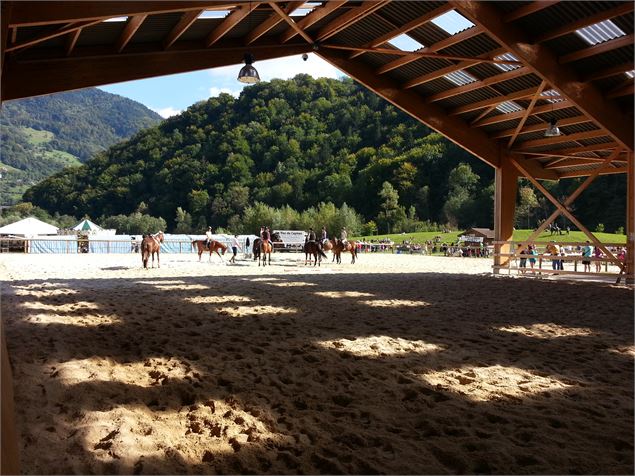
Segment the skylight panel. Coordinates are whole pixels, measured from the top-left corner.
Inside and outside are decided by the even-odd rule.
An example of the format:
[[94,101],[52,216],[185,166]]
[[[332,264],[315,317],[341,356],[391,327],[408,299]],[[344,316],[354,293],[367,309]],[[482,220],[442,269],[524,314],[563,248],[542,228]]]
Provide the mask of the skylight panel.
[[296,17],[305,16],[313,10],[310,8],[300,8],[295,10],[289,15],[292,17]]
[[[517,69],[521,67],[520,65],[509,64],[499,63],[494,63],[494,66],[503,71],[509,71]],[[504,54],[494,57],[495,60],[499,60],[520,61],[513,54],[509,53],[504,53]]]
[[620,29],[617,25],[610,20],[607,20],[576,30],[575,33],[584,39],[588,43],[591,45],[595,45],[601,43],[626,35],[626,33]]
[[507,101],[500,104],[495,108],[505,114],[522,111],[524,109],[521,107],[516,103],[512,101]]
[[560,95],[560,93],[553,89],[549,89],[551,90],[543,91],[542,96],[547,96],[547,98],[545,98],[548,102],[553,103],[561,102],[565,99]]
[[435,18],[430,21],[437,26],[451,35],[453,35],[474,26],[475,25],[457,12],[452,10]]
[[444,77],[450,81],[458,86],[469,84],[477,81],[477,79],[468,73],[464,71],[460,70],[444,75]]
[[635,70],[631,70],[626,72],[625,73],[627,77],[633,79],[635,76]]
[[203,12],[198,16],[198,19],[222,19],[226,17],[230,12],[229,10],[207,10]]
[[129,19],[128,18],[127,16],[124,16],[120,17],[113,17],[102,21],[104,22],[125,22]]
[[425,46],[415,40],[407,34],[402,34],[395,37],[388,42],[397,48],[402,51],[415,51],[420,49]]

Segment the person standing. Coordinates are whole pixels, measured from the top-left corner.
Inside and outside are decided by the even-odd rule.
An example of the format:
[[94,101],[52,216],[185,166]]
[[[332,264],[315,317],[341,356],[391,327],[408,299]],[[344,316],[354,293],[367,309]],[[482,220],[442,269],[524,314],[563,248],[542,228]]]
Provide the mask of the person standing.
[[233,255],[231,259],[228,261],[231,263],[235,263],[238,250],[241,248],[237,238],[237,235],[234,235],[231,239],[231,246]]
[[589,241],[587,240],[585,245],[582,249],[582,257],[587,259],[582,259],[582,263],[584,266],[584,272],[591,272],[591,263],[590,259],[592,255],[593,251],[593,247],[591,246]]
[[594,249],[593,253],[593,257],[597,259],[598,260],[594,261],[595,265],[595,269],[597,273],[601,272],[602,263],[603,262],[598,259],[605,257],[602,251],[599,247],[595,246]]

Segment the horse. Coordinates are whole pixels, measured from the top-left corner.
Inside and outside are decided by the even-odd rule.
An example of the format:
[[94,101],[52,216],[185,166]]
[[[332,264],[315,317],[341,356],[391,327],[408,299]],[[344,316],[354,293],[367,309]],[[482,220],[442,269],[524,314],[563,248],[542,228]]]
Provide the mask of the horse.
[[311,255],[313,255],[315,261],[314,261],[313,265],[319,265],[322,257],[327,258],[327,255],[323,252],[321,247],[319,243],[315,241],[308,241],[304,244],[305,260],[305,265],[307,265],[307,261],[311,264]]
[[160,268],[159,256],[161,244],[164,240],[164,236],[162,230],[153,235],[144,235],[141,245],[141,252],[143,265],[146,270],[148,268],[147,264],[151,254],[152,258],[152,268],[154,268],[154,256],[156,252],[158,268]]
[[207,240],[195,240],[191,242],[193,247],[197,246],[197,250],[200,263],[202,255],[205,251],[209,250],[209,262],[211,262],[211,256],[214,251],[221,259],[224,263],[224,260],[222,256],[219,252],[221,249],[223,256],[227,250],[227,246],[219,241],[213,240],[207,246]]
[[341,264],[341,252],[350,252],[352,256],[351,264],[355,263],[357,256],[357,243],[354,241],[348,241],[344,246],[342,242],[339,240],[334,244],[333,249],[334,258],[338,259],[337,260],[337,264]]
[[254,240],[253,249],[254,260],[258,259],[258,265],[260,266],[262,261],[263,266],[267,266],[267,254],[270,266],[271,254],[273,250],[273,245],[270,239],[266,244],[262,239],[258,238]]

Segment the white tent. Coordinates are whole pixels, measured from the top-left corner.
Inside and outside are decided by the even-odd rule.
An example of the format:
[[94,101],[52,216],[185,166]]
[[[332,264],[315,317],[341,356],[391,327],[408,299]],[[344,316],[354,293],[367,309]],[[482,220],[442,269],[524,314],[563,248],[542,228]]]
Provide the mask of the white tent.
[[39,235],[56,235],[58,231],[58,228],[33,217],[29,217],[0,228],[0,235],[16,235],[28,237]]
[[93,232],[102,231],[103,229],[99,226],[97,225],[93,222],[87,219],[84,219],[73,228],[73,230],[78,231],[84,231]]

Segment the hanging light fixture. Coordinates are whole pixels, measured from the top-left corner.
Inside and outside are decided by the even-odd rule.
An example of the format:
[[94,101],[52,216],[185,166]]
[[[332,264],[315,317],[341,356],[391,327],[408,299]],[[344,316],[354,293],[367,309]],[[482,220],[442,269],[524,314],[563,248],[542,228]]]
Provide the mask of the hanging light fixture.
[[549,123],[549,125],[545,131],[544,136],[547,137],[556,137],[561,135],[561,133],[558,127],[557,126],[557,120],[555,119],[551,119]]
[[244,56],[245,67],[244,65],[239,72],[237,79],[241,82],[249,84],[259,83],[260,79],[259,74],[253,65],[254,59],[252,53],[246,53]]

